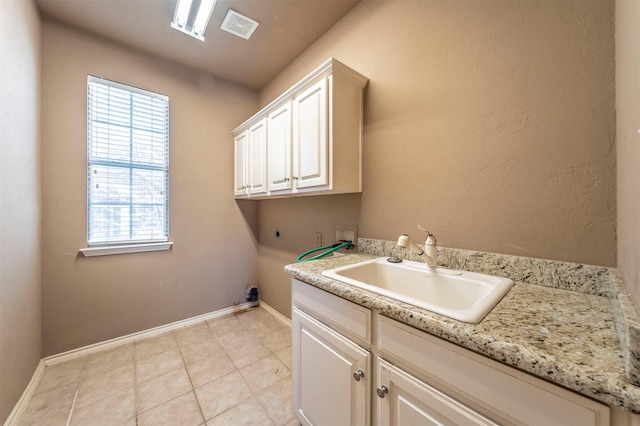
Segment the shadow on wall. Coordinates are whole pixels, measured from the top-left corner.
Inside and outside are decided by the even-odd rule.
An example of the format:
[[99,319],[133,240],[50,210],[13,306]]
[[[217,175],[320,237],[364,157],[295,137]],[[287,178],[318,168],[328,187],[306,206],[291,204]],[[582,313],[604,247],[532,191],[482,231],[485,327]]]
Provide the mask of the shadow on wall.
[[244,219],[247,226],[251,231],[255,245],[258,246],[259,236],[258,202],[254,200],[236,200],[236,203]]

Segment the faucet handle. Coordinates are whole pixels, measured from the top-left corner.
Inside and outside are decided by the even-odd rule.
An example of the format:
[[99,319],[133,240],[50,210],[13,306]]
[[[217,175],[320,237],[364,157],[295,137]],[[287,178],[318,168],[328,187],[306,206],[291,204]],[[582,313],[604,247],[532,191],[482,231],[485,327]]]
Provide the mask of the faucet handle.
[[421,230],[427,233],[427,241],[432,240],[429,245],[435,245],[437,241],[435,235],[422,226],[423,225],[418,224],[417,227]]
[[421,225],[419,224],[416,226],[421,230],[427,233],[429,237],[430,236],[433,236],[433,234]]

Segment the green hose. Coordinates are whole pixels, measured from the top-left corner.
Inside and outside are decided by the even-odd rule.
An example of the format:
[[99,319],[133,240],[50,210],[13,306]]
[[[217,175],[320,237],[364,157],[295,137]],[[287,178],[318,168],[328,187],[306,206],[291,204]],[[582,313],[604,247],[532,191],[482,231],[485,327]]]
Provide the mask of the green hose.
[[[343,248],[347,248],[353,246],[352,241],[346,241],[346,242],[314,248],[303,253],[297,258],[296,262],[299,263],[319,259],[332,253]],[[327,250],[317,255],[307,259],[302,259],[306,256],[310,254],[318,251],[325,250],[326,248]]]

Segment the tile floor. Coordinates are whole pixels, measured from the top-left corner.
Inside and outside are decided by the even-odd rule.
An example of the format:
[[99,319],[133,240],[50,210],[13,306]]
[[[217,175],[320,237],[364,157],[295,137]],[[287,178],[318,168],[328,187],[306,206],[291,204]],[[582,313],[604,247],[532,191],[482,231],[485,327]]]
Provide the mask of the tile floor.
[[18,425],[42,426],[47,425],[176,425],[180,426],[257,425],[298,425],[291,411],[291,329],[260,307],[245,312],[200,323],[192,326],[121,346],[117,348],[47,367],[36,390]]

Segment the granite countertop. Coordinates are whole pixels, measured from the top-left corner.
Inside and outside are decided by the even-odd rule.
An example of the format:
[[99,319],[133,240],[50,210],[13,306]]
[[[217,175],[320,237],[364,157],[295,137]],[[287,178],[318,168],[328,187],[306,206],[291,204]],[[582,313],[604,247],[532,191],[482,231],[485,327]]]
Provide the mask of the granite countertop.
[[479,324],[464,323],[321,275],[322,271],[378,257],[374,255],[355,253],[285,266],[286,272],[295,278],[408,325],[587,396],[612,406],[619,406],[636,413],[640,413],[640,387],[630,384],[625,374],[625,368],[611,303],[607,297],[547,286],[521,282],[514,278],[515,286]]

